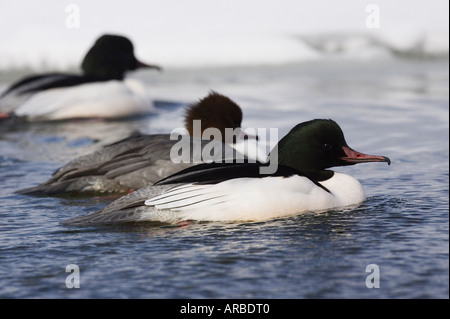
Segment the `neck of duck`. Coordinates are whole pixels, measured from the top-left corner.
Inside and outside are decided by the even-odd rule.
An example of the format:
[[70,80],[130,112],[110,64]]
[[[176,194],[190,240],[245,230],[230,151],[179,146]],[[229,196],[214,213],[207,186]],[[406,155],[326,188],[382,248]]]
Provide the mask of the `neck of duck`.
[[308,156],[295,156],[295,152],[286,145],[280,144],[274,148],[270,153],[268,157],[270,165],[274,165],[274,161],[279,166],[286,166],[293,169],[297,171],[299,175],[305,176],[312,180],[317,181],[323,181],[333,177],[334,173],[333,171],[318,167],[317,162],[312,158]]

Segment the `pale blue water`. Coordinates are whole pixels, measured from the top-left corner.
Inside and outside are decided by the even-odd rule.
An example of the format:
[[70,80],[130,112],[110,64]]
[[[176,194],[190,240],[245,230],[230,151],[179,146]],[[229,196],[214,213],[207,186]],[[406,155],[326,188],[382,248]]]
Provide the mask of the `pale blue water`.
[[[211,89],[227,95],[240,104],[244,111],[244,127],[278,127],[280,139],[294,124],[314,118],[332,118],[340,124],[351,147],[362,152],[390,156],[393,165],[374,163],[335,169],[356,176],[365,187],[368,198],[360,207],[334,210],[323,213],[308,213],[290,218],[254,223],[193,223],[179,228],[147,225],[81,228],[62,226],[60,221],[100,209],[113,198],[39,198],[16,195],[13,191],[37,184],[47,179],[53,171],[71,159],[124,137],[136,129],[146,133],[168,132],[182,125],[183,105],[175,103],[171,106],[159,104],[159,115],[126,121],[109,122],[95,121],[7,126],[0,127],[0,297],[5,298],[449,298],[449,114],[448,61],[391,60],[381,62],[332,61],[265,67],[241,67],[222,69],[165,70],[162,74],[140,72],[135,75],[146,83],[157,100],[185,103],[203,97]],[[66,267],[74,263],[80,268],[80,288],[66,288]],[[380,288],[366,288],[366,267],[375,263],[380,269]]]

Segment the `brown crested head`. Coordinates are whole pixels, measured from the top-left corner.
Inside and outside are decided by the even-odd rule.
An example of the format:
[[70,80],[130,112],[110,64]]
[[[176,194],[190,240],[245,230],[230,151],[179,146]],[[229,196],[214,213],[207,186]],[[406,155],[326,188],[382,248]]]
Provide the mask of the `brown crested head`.
[[[223,141],[224,141],[226,134],[225,128],[229,128],[233,130],[238,129],[239,133],[243,116],[241,108],[233,101],[229,98],[213,91],[210,91],[209,95],[192,104],[186,109],[185,116],[185,126],[191,136],[202,137],[202,136],[206,128],[216,128],[221,132]],[[201,128],[194,128],[194,120],[200,120]]]

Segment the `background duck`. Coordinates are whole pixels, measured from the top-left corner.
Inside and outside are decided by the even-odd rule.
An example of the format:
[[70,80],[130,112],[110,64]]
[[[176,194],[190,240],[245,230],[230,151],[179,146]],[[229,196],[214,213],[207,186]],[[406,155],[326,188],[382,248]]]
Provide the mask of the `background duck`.
[[161,70],[159,66],[142,63],[135,56],[132,42],[125,37],[117,35],[104,35],[97,39],[84,58],[81,65],[82,74],[51,73],[31,76],[18,81],[7,88],[0,96],[0,110],[2,117],[13,116],[24,117],[30,121],[61,120],[75,118],[120,118],[153,111],[153,102],[144,86],[138,81],[125,78],[125,72],[143,68],[149,68]]
[[368,155],[353,150],[347,145],[342,131],[338,124],[331,120],[318,119],[298,124],[283,138],[269,155],[269,161],[277,161],[278,168],[274,174],[268,175],[261,174],[261,168],[269,164],[253,163],[234,164],[220,163],[202,164],[188,168],[165,179],[152,186],[146,187],[116,200],[102,210],[88,215],[68,220],[65,224],[76,225],[88,225],[127,222],[152,221],[174,223],[187,220],[208,221],[257,221],[290,216],[307,211],[318,211],[358,204],[366,199],[365,193],[360,183],[354,177],[326,169],[331,167],[353,165],[358,163],[377,162],[390,162],[389,157]]
[[[164,134],[148,135],[136,134],[105,147],[97,151],[75,159],[56,171],[49,180],[35,187],[20,190],[19,193],[29,195],[61,195],[69,193],[92,192],[100,193],[123,192],[131,191],[154,183],[161,179],[192,165],[199,164],[193,158],[193,152],[189,153],[189,158],[187,162],[173,163],[170,151],[179,141],[170,139],[170,134]],[[244,155],[236,151],[231,146],[244,139],[257,137],[247,135],[241,130],[242,110],[237,104],[227,97],[212,91],[209,95],[191,105],[186,109],[185,118],[186,131],[191,135],[189,148],[193,151],[192,143],[195,138],[203,149],[207,144],[213,150],[221,150],[216,154],[212,154],[212,158],[221,162],[227,155],[232,159],[244,159]],[[222,141],[201,140],[202,134],[206,128],[217,128],[221,133]],[[231,128],[236,131],[238,135],[236,139],[226,140],[225,128]],[[201,127],[197,131],[193,126],[194,120],[201,120]],[[251,157],[258,157],[254,153]]]

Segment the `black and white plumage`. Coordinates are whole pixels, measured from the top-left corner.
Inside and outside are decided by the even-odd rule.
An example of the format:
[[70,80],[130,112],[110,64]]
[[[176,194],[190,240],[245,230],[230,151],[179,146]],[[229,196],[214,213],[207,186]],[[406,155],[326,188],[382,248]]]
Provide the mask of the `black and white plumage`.
[[[102,210],[66,221],[65,224],[81,226],[127,222],[139,222],[148,221],[174,223],[187,220],[208,221],[257,221],[289,216],[308,211],[318,211],[358,204],[365,200],[365,193],[360,183],[354,177],[326,169],[335,166],[343,166],[369,162],[386,162],[390,165],[390,159],[383,156],[368,155],[355,151],[348,146],[341,130],[337,123],[331,120],[313,120],[297,125],[281,140],[269,156],[269,162],[265,164],[259,163],[229,164],[223,163],[201,164],[175,174],[153,185],[140,189],[113,202]],[[278,159],[276,172],[269,175],[262,174],[260,168],[271,165],[274,159]]]
[[152,112],[154,108],[153,101],[144,85],[137,80],[125,78],[126,72],[135,70],[139,68],[151,68],[161,70],[159,66],[142,63],[136,59],[131,41],[123,36],[113,35],[102,35],[95,43],[87,53],[81,65],[82,74],[51,73],[29,76],[10,85],[0,96],[0,111],[2,117],[11,116],[24,118],[29,121],[63,120],[77,118],[118,118]]

